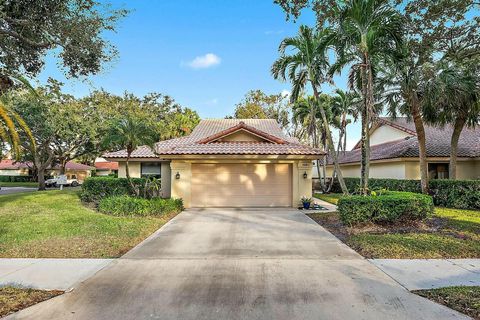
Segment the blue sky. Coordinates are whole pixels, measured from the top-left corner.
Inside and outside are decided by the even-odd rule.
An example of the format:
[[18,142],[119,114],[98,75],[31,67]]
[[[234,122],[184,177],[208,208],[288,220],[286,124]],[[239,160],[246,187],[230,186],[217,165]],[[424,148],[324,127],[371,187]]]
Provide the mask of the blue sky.
[[[110,0],[114,7],[124,7],[132,10],[128,17],[121,21],[117,33],[107,34],[108,39],[119,49],[119,58],[108,66],[103,73],[89,78],[85,81],[65,79],[57,67],[53,57],[48,58],[46,67],[39,78],[42,83],[50,76],[66,83],[64,90],[78,97],[84,96],[96,88],[103,88],[110,92],[118,94],[128,91],[140,96],[153,91],[170,95],[181,104],[195,109],[203,118],[223,117],[233,113],[234,107],[250,89],[260,89],[267,93],[278,93],[284,90],[289,90],[289,84],[274,80],[270,74],[270,66],[278,56],[277,46],[284,37],[295,35],[300,24],[314,25],[315,17],[311,11],[305,11],[297,22],[286,21],[284,12],[270,0],[189,0],[168,0],[154,1],[150,0],[126,1]],[[356,124],[349,131],[349,145],[353,145],[359,137]],[[338,77],[336,83],[340,88],[345,88],[345,82]]]

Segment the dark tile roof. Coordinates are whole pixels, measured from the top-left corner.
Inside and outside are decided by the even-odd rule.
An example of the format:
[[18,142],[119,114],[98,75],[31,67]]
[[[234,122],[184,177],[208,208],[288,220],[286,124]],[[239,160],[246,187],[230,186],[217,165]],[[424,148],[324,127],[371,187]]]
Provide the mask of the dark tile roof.
[[[285,135],[275,119],[210,119],[201,121],[189,136],[173,139],[158,142],[155,146],[155,152],[148,147],[144,146],[136,150],[132,155],[133,158],[146,158],[165,155],[252,155],[256,154],[261,155],[324,155],[323,151],[302,144],[296,139]],[[249,131],[268,140],[263,142],[253,142],[231,141],[221,142],[215,141],[220,137],[236,131],[237,130],[244,130]],[[110,158],[126,158],[126,153],[124,149],[120,151],[107,153],[103,157]]]
[[[404,139],[393,141],[371,146],[371,151],[370,160],[377,160],[407,157],[419,157],[418,140],[416,136],[414,123],[405,118],[398,118],[394,119],[388,118],[379,118],[379,125],[389,125],[413,135]],[[453,130],[452,125],[447,125],[443,127],[425,125],[426,139],[427,157],[449,157],[450,153],[450,141]],[[464,128],[460,137],[458,148],[458,156],[461,157],[471,158],[480,157],[480,128]],[[341,152],[339,156],[340,163],[353,163],[361,161],[361,151],[358,145],[351,151]],[[328,162],[331,163],[331,158]]]

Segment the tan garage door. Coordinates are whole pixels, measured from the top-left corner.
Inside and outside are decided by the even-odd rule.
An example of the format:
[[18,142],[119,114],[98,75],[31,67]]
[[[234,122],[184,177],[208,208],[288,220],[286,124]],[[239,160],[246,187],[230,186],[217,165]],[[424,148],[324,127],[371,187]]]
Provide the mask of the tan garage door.
[[289,164],[192,164],[191,203],[193,207],[287,207],[291,206],[291,175],[291,169]]

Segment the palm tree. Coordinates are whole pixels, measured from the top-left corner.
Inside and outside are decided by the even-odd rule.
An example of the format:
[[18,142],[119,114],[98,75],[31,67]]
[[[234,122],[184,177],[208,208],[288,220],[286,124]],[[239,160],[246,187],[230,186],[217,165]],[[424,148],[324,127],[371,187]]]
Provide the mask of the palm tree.
[[[332,34],[329,29],[323,29],[316,31],[306,26],[301,26],[298,35],[294,37],[285,38],[281,43],[279,47],[280,56],[273,64],[271,70],[273,77],[285,81],[288,79],[292,84],[291,102],[295,102],[308,83],[311,85],[322,123],[325,133],[330,155],[333,160],[335,169],[337,172],[339,182],[344,195],[348,193],[339,165],[333,142],[324,105],[320,104],[320,85],[329,80],[326,75],[326,71],[329,66],[327,55],[327,49],[331,40]],[[292,49],[292,54],[286,54],[286,49]]]
[[126,177],[130,182],[129,160],[134,150],[143,145],[153,147],[154,143],[158,141],[159,136],[153,123],[143,117],[128,114],[124,117],[115,119],[111,124],[103,140],[103,145],[109,149],[125,149],[127,154],[126,161]]
[[464,127],[475,127],[480,122],[480,82],[479,69],[477,64],[472,66],[464,66],[458,63],[444,61],[440,61],[437,66],[432,67],[434,75],[428,82],[426,82],[422,91],[424,98],[424,117],[429,123],[443,126],[450,123],[453,127],[451,139],[451,144],[449,170],[449,179],[456,179],[456,169],[459,138]]
[[346,150],[347,132],[346,127],[351,123],[351,119],[346,118],[349,116],[353,117],[354,121],[356,121],[358,117],[358,112],[361,108],[361,102],[360,97],[355,91],[347,92],[340,89],[336,89],[332,101],[332,112],[337,120],[336,120],[339,131],[338,151],[342,150],[344,153]]
[[374,89],[375,67],[377,63],[393,60],[396,56],[397,48],[401,42],[402,34],[402,22],[401,15],[390,5],[388,0],[352,0],[340,7],[340,13],[335,30],[334,46],[338,55],[338,59],[331,69],[332,72],[339,72],[346,66],[351,66],[350,78],[353,79],[355,72],[360,81],[363,103],[361,114],[362,127],[361,136],[361,192],[365,195],[368,191],[369,163],[370,157],[369,126],[374,112],[375,102],[374,98],[375,94]]

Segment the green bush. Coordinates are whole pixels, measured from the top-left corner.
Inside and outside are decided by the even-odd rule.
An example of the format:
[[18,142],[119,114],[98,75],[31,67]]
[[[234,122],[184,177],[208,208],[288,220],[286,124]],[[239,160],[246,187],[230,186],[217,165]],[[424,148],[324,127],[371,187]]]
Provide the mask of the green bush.
[[480,209],[480,180],[442,180],[432,180],[429,182],[435,205],[453,208],[464,209]]
[[421,220],[433,213],[433,201],[431,196],[421,194],[406,192],[395,192],[389,191],[380,195],[374,196],[349,196],[340,198],[338,202],[338,209],[342,223],[350,225],[367,222],[380,223],[391,223],[401,221]]
[[[128,195],[134,195],[135,193],[131,186],[126,178],[98,177],[91,177],[86,179],[82,185],[82,190],[80,196],[82,201],[89,202],[95,202],[107,197],[113,196]],[[146,179],[140,178],[133,178],[132,181],[134,185],[138,187],[142,189],[146,182]]]
[[[393,179],[389,179],[369,178],[369,189],[372,190],[384,189],[392,191],[401,191],[410,192],[421,193],[421,189],[420,180]],[[344,178],[347,188],[351,193],[355,192],[360,186],[360,178]],[[331,190],[331,192],[338,193],[342,193],[338,180],[335,180]]]
[[129,215],[146,216],[152,215],[154,216],[166,214],[177,213],[183,210],[183,203],[182,199],[165,199],[157,198],[147,199],[122,195],[124,196],[114,196],[101,199],[99,203],[99,211],[108,214],[119,216],[131,216]]
[[0,182],[30,182],[34,181],[33,177],[31,176],[0,176]]

